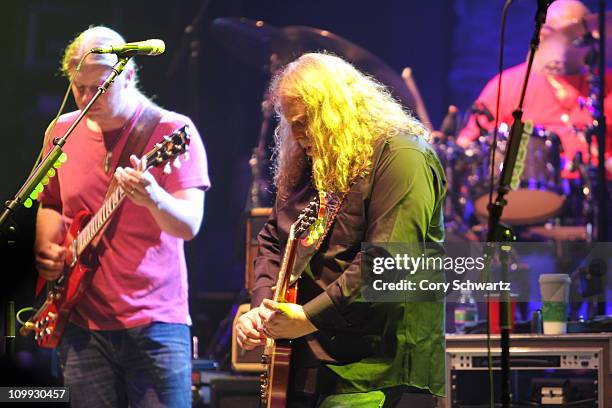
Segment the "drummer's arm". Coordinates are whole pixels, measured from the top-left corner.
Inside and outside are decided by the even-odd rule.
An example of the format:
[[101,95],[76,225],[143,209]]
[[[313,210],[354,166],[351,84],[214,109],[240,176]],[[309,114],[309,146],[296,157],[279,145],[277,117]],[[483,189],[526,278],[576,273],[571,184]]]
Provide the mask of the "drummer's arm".
[[[486,132],[490,132],[494,126],[494,120],[490,121],[483,115],[471,114],[466,125],[459,133],[457,139],[457,144],[465,148],[467,147],[480,136],[481,132],[480,125],[484,128]],[[497,94],[497,76],[488,82],[477,99],[475,103],[486,107],[494,117],[495,114],[495,110]],[[501,116],[503,118],[503,111]]]
[[[459,146],[466,148],[474,141],[479,137],[480,133],[480,129],[476,121],[476,115],[472,114],[469,119],[466,125],[459,133],[456,141]],[[482,126],[482,119],[479,119]]]

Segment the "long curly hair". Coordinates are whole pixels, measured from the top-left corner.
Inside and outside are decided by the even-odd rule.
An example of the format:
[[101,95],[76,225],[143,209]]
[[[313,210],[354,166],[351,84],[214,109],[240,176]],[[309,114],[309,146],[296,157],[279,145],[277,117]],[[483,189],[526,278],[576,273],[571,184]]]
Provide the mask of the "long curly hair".
[[316,190],[339,193],[348,191],[353,181],[370,173],[375,142],[380,138],[404,131],[414,135],[429,136],[426,128],[416,119],[406,112],[385,87],[374,79],[360,72],[349,63],[336,56],[322,53],[308,53],[289,64],[273,79],[270,91],[280,121],[275,133],[274,182],[280,197],[287,197],[308,170],[309,160],[294,138],[282,111],[281,98],[304,105],[306,113],[306,135],[312,142],[311,173]]

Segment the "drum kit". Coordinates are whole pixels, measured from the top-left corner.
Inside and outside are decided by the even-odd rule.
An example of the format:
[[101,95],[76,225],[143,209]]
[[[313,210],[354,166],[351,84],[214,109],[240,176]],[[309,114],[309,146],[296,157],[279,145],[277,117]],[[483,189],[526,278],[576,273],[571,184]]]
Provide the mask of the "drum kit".
[[[578,187],[585,185],[587,181],[566,181],[561,178],[561,149],[560,140],[557,135],[537,126],[530,138],[523,171],[518,188],[505,195],[508,201],[501,221],[513,227],[523,240],[542,239],[565,240],[587,239],[586,215],[574,219],[575,214],[583,214],[582,206],[587,206],[585,189]],[[449,234],[456,239],[483,240],[483,234],[488,215],[487,207],[489,202],[491,157],[490,140],[493,136],[489,133],[481,136],[468,147],[463,148],[456,144],[452,137],[448,137],[443,141],[437,140],[434,146],[445,167],[449,181],[447,203],[445,214]],[[498,145],[494,154],[495,166],[493,170],[496,186],[501,170],[508,138],[507,125],[503,124],[498,131]],[[475,234],[465,235],[468,228]],[[576,222],[580,225],[570,225]]]
[[[546,129],[536,127],[530,139],[519,187],[508,194],[502,222],[512,225],[522,240],[591,240],[594,202],[592,194],[595,177],[579,161],[574,162],[581,177],[573,181],[561,178],[561,146],[559,137]],[[427,118],[427,113],[408,69],[400,76],[383,61],[368,51],[329,31],[305,26],[273,27],[262,21],[223,17],[211,22],[211,30],[218,41],[236,58],[246,64],[273,75],[279,68],[305,53],[324,50],[345,58],[361,70],[371,75],[389,88],[396,98],[423,120]],[[461,147],[456,143],[454,135],[456,129],[439,133],[443,136],[434,138],[433,144],[446,170],[448,185],[445,212],[448,239],[462,241],[484,241],[489,198],[490,158],[495,157],[494,176],[499,176],[508,137],[508,125],[503,124],[498,131],[498,146],[493,156],[490,150],[491,133],[481,129],[481,136],[468,147]],[[259,199],[263,189],[257,187],[262,181],[261,176],[266,157],[266,143],[273,114],[266,94],[263,103],[263,122],[258,146],[254,150],[250,163],[253,173],[253,183],[247,209],[259,206]],[[590,15],[583,21],[567,28],[583,32],[586,27],[596,37],[596,15]],[[612,43],[612,11],[605,15],[608,30],[607,43]],[[594,84],[590,97],[594,101],[599,91]],[[471,109],[474,116],[486,114],[478,109]],[[457,115],[455,107],[447,115]],[[607,53],[608,62],[612,62],[611,53]]]

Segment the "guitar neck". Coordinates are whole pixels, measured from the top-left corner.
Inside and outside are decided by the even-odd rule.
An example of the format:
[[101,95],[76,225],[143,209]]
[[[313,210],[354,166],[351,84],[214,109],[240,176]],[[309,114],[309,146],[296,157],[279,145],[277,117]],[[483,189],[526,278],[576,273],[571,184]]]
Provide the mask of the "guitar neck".
[[[74,241],[73,244],[74,251],[77,257],[80,256],[105,225],[111,216],[124,199],[126,195],[117,185],[116,187],[109,197],[104,201],[101,207],[77,236]],[[144,156],[145,164],[145,171],[149,169],[155,162],[155,152],[160,148],[158,144],[155,149]]]
[[297,245],[297,240],[291,236],[290,232],[290,237],[287,242],[278,277],[273,296],[273,300],[277,302],[282,300],[283,302],[289,281],[289,274],[294,264]]
[[125,194],[118,186],[104,202],[101,207],[82,230],[77,236],[74,241],[76,255],[79,257],[104,226],[117,208],[125,198]]

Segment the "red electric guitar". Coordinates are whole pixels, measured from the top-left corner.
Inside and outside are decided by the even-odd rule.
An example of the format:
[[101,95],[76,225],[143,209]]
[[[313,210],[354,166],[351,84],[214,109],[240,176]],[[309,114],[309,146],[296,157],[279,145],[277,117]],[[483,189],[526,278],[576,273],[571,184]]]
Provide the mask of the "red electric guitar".
[[[296,222],[291,225],[287,242],[272,299],[277,302],[297,303],[297,279],[303,270],[302,266],[296,266],[296,262],[302,263],[307,262],[318,248],[325,237],[341,203],[334,194],[319,193],[319,202],[313,201],[303,210]],[[287,398],[290,364],[292,348],[290,340],[275,340],[268,337],[261,360],[266,370],[261,375],[261,395],[262,407],[269,408],[285,408],[287,404]]]
[[[80,211],[75,217],[69,229],[63,245],[67,250],[66,264],[62,276],[50,285],[45,302],[19,331],[23,336],[33,331],[38,346],[46,348],[54,348],[58,345],[73,308],[84,294],[98,265],[98,261],[94,245],[90,245],[98,236],[114,212],[124,200],[125,194],[118,186],[106,199],[99,210],[93,215],[87,210]],[[167,136],[145,155],[146,169],[164,164],[169,166],[168,159],[178,159],[179,155],[187,153],[189,141],[188,126],[184,126]]]

